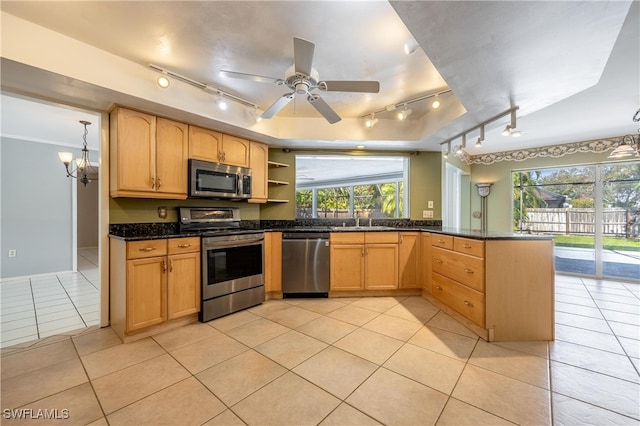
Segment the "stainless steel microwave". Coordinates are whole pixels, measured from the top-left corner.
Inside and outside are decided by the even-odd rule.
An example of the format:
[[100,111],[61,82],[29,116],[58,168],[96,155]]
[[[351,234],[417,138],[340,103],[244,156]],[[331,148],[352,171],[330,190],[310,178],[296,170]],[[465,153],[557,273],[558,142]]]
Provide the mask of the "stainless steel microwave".
[[196,197],[221,198],[241,200],[251,198],[251,170],[246,168],[190,159],[189,162],[189,197]]

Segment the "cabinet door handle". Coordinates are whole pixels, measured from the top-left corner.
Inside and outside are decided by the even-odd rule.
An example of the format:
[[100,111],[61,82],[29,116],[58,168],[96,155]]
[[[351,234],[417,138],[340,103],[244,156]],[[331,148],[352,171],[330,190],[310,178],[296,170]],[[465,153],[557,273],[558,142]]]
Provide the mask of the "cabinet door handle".
[[440,263],[440,264],[444,262],[440,259],[438,258],[436,258],[435,261],[436,263]]
[[155,189],[155,178],[153,177],[151,177],[151,185],[152,189]]
[[443,290],[441,286],[436,286],[436,288],[438,291],[442,291]]
[[177,246],[180,248],[187,248],[191,246],[191,243],[184,243],[186,244],[181,244]]
[[362,247],[362,256],[366,255],[365,254],[365,249],[366,248]]
[[172,272],[173,270],[173,263],[171,259],[169,261],[169,272]]
[[400,235],[400,243],[403,243],[403,237],[404,236]]
[[474,307],[474,305],[470,302],[469,302],[466,300],[463,301],[463,302],[466,306],[470,307]]
[[157,247],[145,247],[143,248],[139,248],[139,251],[146,252],[150,252],[157,249],[155,248]]
[[467,268],[465,268],[464,271],[465,272],[468,274],[474,274],[474,271]]
[[166,272],[167,270],[167,264],[166,260],[163,260],[162,266],[163,270],[163,272]]
[[160,189],[161,185],[161,180],[159,177],[157,180],[157,189]]
[[462,247],[468,249],[472,248],[471,247],[471,245],[467,244],[462,244]]

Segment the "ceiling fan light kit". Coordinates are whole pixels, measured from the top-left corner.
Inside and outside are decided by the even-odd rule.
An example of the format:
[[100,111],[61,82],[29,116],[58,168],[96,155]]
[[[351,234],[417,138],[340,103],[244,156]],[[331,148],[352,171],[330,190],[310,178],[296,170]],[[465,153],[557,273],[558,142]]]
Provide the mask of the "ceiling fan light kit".
[[279,79],[224,70],[220,73],[226,77],[250,80],[263,83],[275,83],[276,85],[288,87],[291,91],[278,99],[262,113],[262,118],[272,118],[297,95],[305,95],[308,102],[332,125],[342,119],[321,96],[312,91],[317,90],[324,91],[375,93],[379,93],[379,81],[321,81],[318,72],[312,67],[315,48],[314,43],[294,36],[293,42],[294,46],[294,63],[285,73],[285,79]]

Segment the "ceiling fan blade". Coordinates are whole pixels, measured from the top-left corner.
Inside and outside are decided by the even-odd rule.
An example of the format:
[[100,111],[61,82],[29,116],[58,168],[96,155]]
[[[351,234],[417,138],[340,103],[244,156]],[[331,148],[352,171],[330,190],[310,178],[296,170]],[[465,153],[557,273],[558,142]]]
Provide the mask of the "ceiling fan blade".
[[294,93],[287,93],[274,102],[271,106],[264,111],[261,117],[267,119],[272,118],[276,114],[294,98]]
[[311,76],[315,44],[306,40],[294,37],[294,64],[295,72],[307,76]]
[[307,99],[312,106],[331,124],[333,124],[341,120],[341,117],[323,100],[320,96],[313,94],[309,94]]
[[220,75],[231,78],[248,80],[257,82],[270,83],[278,83],[279,79],[268,77],[257,75],[242,73],[230,71],[221,70]]
[[351,92],[379,93],[380,85],[378,81],[323,81],[317,85],[322,88],[322,82],[326,87],[326,91]]

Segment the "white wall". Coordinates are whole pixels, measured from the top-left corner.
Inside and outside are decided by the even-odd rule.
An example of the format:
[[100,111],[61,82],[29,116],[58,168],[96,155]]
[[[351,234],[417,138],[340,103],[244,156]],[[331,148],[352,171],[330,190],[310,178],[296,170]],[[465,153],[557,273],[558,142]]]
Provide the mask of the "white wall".
[[[4,278],[64,271],[72,270],[72,183],[70,178],[65,177],[64,169],[57,155],[58,151],[70,149],[58,146],[2,137],[0,141],[1,158],[0,177],[1,216],[0,239],[0,278]],[[17,250],[17,257],[8,258],[8,252],[11,248]],[[73,154],[79,155],[79,150]]]

